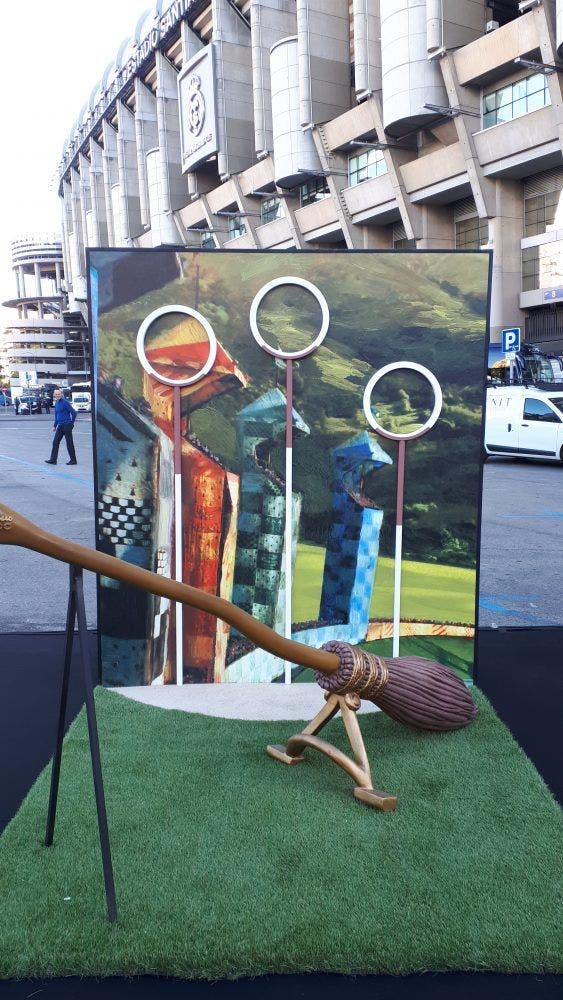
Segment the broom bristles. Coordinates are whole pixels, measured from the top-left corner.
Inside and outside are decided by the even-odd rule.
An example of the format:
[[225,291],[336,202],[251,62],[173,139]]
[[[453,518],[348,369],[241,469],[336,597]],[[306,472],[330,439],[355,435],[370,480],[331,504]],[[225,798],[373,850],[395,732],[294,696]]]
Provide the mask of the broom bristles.
[[427,660],[421,657],[412,656],[388,659],[389,682],[373,702],[395,720],[420,729],[439,731],[447,731],[464,727],[474,719],[477,713],[477,708],[466,685],[451,669],[435,661]]
[[332,641],[324,645],[323,649],[340,655],[341,665],[336,673],[328,675],[317,672],[317,681],[322,688],[333,693],[354,692],[373,702],[395,720],[418,729],[437,731],[448,731],[464,727],[476,717],[477,710],[470,693],[463,681],[449,668],[440,663],[416,656],[383,659],[345,643]]

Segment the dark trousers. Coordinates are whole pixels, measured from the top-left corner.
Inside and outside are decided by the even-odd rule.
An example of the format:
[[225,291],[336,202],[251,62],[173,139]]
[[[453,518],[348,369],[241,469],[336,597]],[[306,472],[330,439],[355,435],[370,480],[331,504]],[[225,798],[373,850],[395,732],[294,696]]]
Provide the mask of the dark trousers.
[[55,462],[57,461],[59,446],[63,437],[65,438],[70,461],[76,461],[76,457],[73,439],[73,424],[67,424],[56,429],[54,433],[50,461]]

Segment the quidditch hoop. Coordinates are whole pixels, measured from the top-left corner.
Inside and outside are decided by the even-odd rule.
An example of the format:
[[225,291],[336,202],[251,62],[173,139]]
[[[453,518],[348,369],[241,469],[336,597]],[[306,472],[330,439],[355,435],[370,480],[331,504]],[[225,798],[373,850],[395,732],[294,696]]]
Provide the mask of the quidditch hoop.
[[[197,311],[182,305],[170,305],[155,310],[148,315],[142,323],[137,334],[136,348],[140,363],[146,372],[162,383],[172,386],[184,387],[195,383],[204,377],[212,368],[216,358],[217,348],[217,342],[213,329],[208,321]],[[209,352],[207,360],[200,371],[185,379],[175,379],[167,378],[156,370],[147,359],[145,349],[145,338],[153,322],[162,316],[175,313],[186,315],[200,323],[207,335],[209,342]]]
[[[427,368],[417,363],[404,361],[391,363],[384,366],[372,375],[365,388],[363,399],[363,408],[366,419],[372,428],[382,436],[392,440],[400,441],[413,440],[425,434],[436,422],[441,412],[443,399],[440,385],[434,374]],[[386,375],[396,370],[411,370],[420,374],[428,380],[434,393],[434,406],[429,419],[416,430],[408,433],[395,433],[387,430],[376,421],[371,408],[371,395],[376,384]]]
[[[271,355],[284,360],[294,360],[306,357],[319,347],[325,338],[329,327],[329,311],[328,304],[324,296],[314,284],[303,278],[292,276],[285,276],[268,281],[255,296],[251,305],[249,317],[250,327],[254,338],[261,348]],[[293,352],[287,352],[280,349],[271,347],[262,336],[258,328],[257,319],[258,308],[266,295],[275,288],[282,287],[286,285],[294,285],[306,289],[315,297],[321,308],[322,318],[320,330],[313,342],[307,348]]]

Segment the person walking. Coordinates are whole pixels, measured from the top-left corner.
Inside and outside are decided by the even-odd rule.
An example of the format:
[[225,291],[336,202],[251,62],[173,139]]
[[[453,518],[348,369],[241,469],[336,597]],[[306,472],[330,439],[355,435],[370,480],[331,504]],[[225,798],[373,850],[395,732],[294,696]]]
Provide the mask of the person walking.
[[77,413],[68,400],[64,397],[61,389],[56,389],[53,394],[54,408],[54,425],[53,429],[54,435],[50,459],[46,460],[46,464],[57,464],[59,446],[64,436],[70,460],[66,464],[76,466],[77,462],[73,439],[73,428]]
[[18,395],[17,397],[16,395],[14,404],[15,406],[15,414],[19,416],[20,403],[20,399]]

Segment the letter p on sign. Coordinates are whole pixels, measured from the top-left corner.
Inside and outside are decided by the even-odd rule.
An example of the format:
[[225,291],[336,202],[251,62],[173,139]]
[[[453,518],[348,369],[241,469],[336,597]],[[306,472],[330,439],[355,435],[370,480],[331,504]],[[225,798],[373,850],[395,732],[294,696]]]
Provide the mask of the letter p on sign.
[[501,334],[502,338],[502,349],[503,353],[516,352],[520,350],[520,338],[521,328],[511,328],[502,330]]

